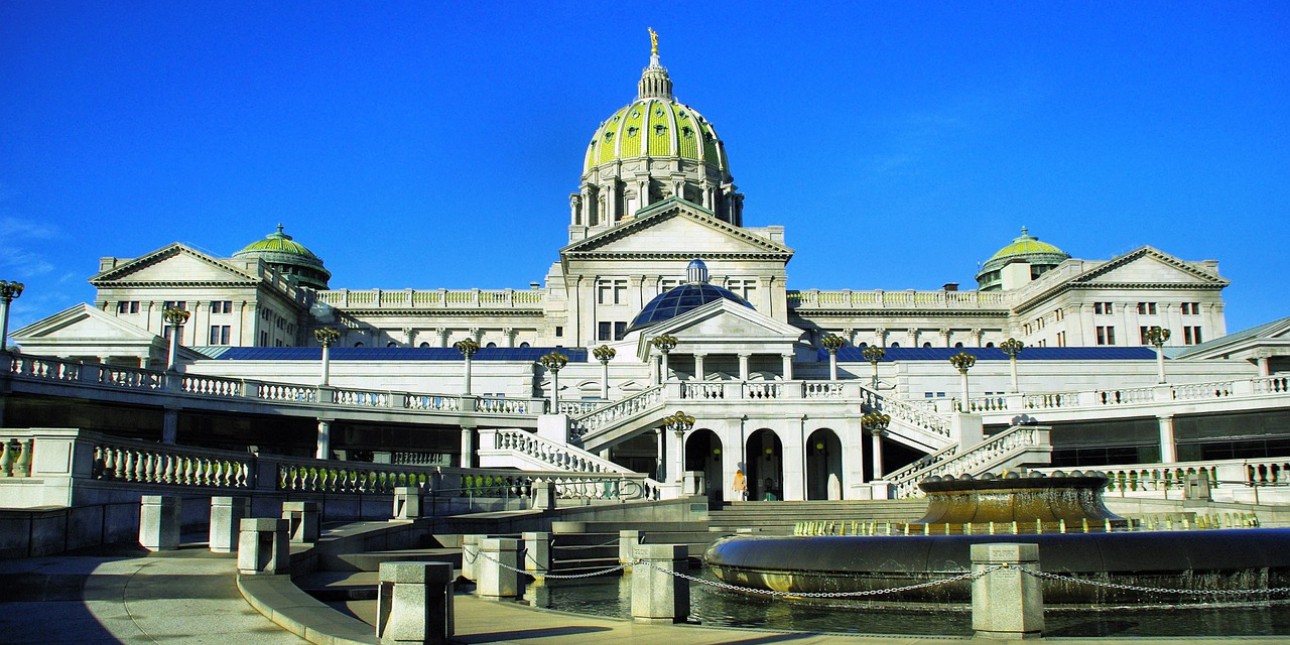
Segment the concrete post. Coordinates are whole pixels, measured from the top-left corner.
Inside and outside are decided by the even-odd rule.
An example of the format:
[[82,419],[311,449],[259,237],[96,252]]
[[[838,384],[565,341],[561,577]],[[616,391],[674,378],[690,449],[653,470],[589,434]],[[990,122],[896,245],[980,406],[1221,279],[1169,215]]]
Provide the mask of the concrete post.
[[282,502],[282,519],[289,521],[289,531],[290,541],[294,543],[312,543],[317,541],[320,533],[319,526],[319,506],[317,502],[301,501],[303,502]]
[[551,532],[525,532],[521,534],[524,542],[524,570],[529,574],[540,580],[551,570]]
[[706,495],[706,477],[704,471],[684,471],[684,487],[681,495],[688,496]]
[[319,419],[317,424],[315,459],[329,460],[331,456],[331,421]]
[[449,643],[454,632],[453,569],[451,563],[423,562],[382,562],[379,566],[379,578],[376,635],[381,643]]
[[180,540],[181,508],[181,498],[172,496],[142,496],[141,501],[139,532],[139,544],[150,551],[174,550],[179,548]]
[[643,532],[639,530],[619,530],[619,563],[625,565],[625,571],[632,572],[632,565],[635,560],[635,548],[641,544]]
[[178,409],[165,409],[163,413],[162,444],[173,445],[177,443],[178,418]]
[[518,597],[520,593],[519,575],[517,570],[519,563],[518,559],[519,541],[513,538],[485,538],[479,542],[479,555],[477,568],[479,575],[476,590],[480,599],[493,600]]
[[682,622],[688,617],[690,609],[689,587],[688,582],[656,568],[661,567],[670,571],[685,573],[688,569],[688,547],[684,545],[639,545],[633,551],[634,559],[642,560],[639,567],[632,575],[631,612],[634,621],[672,623]]
[[1160,458],[1160,463],[1173,463],[1177,461],[1177,455],[1174,426],[1174,420],[1172,414],[1157,416],[1159,434]]
[[473,440],[473,428],[467,427],[462,427],[461,432],[460,451],[461,449],[460,462],[460,468],[471,468],[472,464],[474,451]]
[[421,517],[422,505],[421,488],[413,486],[414,487],[396,487],[394,491],[392,518],[398,520],[412,520]]
[[973,572],[978,574],[990,567],[1003,566],[974,580],[972,586],[972,624],[976,637],[1002,639],[1035,638],[1041,636],[1044,626],[1043,602],[1041,580],[1022,571],[1040,571],[1038,544],[1024,543],[989,543],[971,545],[970,554]]
[[487,536],[474,534],[462,535],[462,558],[461,577],[467,580],[474,582],[478,582],[479,566],[480,562],[479,555],[479,542]]
[[546,480],[536,480],[533,484],[533,508],[542,511],[551,511],[556,509],[557,505],[556,485],[554,481]]
[[232,497],[218,496],[210,498],[210,519],[208,540],[209,550],[214,553],[231,553],[237,550],[240,537],[240,524],[242,519],[250,516],[250,497]]
[[238,550],[238,570],[240,575],[271,575],[289,572],[289,548],[288,535],[289,521],[284,519],[264,518],[247,518],[241,520]]

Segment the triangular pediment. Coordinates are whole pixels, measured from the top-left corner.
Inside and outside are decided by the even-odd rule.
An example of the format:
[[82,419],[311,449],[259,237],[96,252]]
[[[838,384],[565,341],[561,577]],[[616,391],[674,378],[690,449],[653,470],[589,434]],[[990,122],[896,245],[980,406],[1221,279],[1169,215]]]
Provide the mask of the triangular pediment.
[[1150,247],[1143,247],[1132,252],[1110,260],[1074,278],[1072,282],[1077,283],[1106,285],[1189,285],[1226,286],[1228,281],[1183,260]]
[[218,259],[180,244],[176,243],[142,257],[126,261],[91,278],[90,283],[99,287],[108,286],[114,283],[145,284],[191,284],[214,285],[245,284],[258,282],[258,277]]
[[12,337],[16,343],[29,350],[36,347],[72,347],[88,345],[108,346],[119,345],[142,345],[165,344],[156,334],[103,312],[87,304],[80,304],[14,331]]
[[642,257],[687,259],[697,257],[709,259],[763,257],[781,258],[786,261],[794,254],[792,249],[778,242],[723,222],[701,208],[679,199],[671,199],[647,210],[644,214],[630,221],[561,249],[561,258]]
[[801,329],[776,320],[741,304],[722,299],[711,302],[641,331],[638,340],[638,355],[643,361],[648,356],[652,339],[662,335],[675,336],[679,341],[677,352],[722,353],[744,352],[782,354],[793,352],[805,332]]

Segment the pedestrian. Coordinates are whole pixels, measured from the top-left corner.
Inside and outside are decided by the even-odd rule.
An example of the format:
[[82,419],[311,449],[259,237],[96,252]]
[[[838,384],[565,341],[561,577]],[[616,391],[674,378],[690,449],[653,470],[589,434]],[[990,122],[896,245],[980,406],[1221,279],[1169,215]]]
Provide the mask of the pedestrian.
[[732,489],[740,501],[746,501],[748,491],[746,478],[741,469],[737,469],[732,484]]

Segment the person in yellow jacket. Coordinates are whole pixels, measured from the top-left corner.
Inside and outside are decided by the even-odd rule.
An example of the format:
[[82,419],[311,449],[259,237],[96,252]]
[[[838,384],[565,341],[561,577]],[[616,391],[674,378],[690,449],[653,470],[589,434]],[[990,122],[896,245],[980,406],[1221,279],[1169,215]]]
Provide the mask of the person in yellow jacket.
[[740,501],[746,501],[748,491],[746,478],[741,469],[737,469],[732,484],[732,489]]

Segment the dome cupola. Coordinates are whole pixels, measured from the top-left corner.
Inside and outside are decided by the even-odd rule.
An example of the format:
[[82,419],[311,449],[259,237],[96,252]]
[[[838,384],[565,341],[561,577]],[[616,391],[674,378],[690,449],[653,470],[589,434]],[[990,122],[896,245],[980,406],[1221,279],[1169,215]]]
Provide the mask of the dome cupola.
[[1022,226],[1021,235],[995,253],[990,259],[985,262],[976,277],[980,291],[996,291],[1014,288],[1039,276],[1063,262],[1071,256],[1052,244],[1046,243],[1029,234],[1027,228]]
[[649,65],[642,71],[636,99],[613,113],[597,127],[586,150],[580,191],[571,196],[571,242],[631,219],[643,207],[670,197],[682,199],[702,207],[719,219],[738,226],[742,225],[742,196],[737,192],[730,174],[723,144],[711,123],[693,108],[676,100],[672,93],[672,81],[659,59],[656,33],[651,30],[651,52]]
[[243,259],[258,259],[276,270],[290,282],[302,286],[320,290],[327,289],[331,274],[324,266],[322,259],[284,232],[283,226],[279,224],[276,231],[238,251],[232,257]]
[[693,259],[687,267],[687,283],[663,292],[648,302],[627,327],[627,332],[644,329],[673,318],[713,301],[726,299],[753,310],[753,307],[747,300],[728,290],[708,283],[708,270],[706,264],[700,259]]

